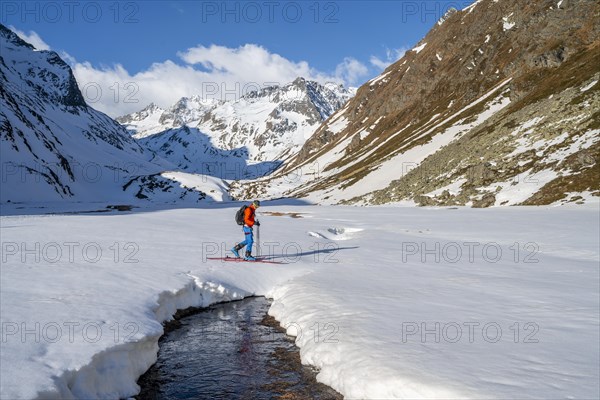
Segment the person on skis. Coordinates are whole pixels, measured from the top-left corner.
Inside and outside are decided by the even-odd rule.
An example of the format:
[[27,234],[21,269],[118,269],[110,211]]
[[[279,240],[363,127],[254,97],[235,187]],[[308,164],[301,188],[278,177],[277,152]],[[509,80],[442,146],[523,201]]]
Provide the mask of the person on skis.
[[258,207],[260,207],[260,200],[255,200],[244,210],[243,225],[243,231],[245,236],[245,240],[234,246],[231,250],[236,257],[241,258],[239,251],[246,246],[246,250],[244,259],[250,261],[254,261],[257,259],[251,255],[252,247],[254,242],[253,231],[253,225],[260,226],[259,221],[255,220],[255,212]]

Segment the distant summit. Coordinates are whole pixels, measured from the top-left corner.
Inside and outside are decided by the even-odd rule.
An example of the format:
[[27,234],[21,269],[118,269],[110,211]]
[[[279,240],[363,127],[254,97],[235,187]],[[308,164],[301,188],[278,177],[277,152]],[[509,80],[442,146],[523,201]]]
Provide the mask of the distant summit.
[[214,159],[205,155],[217,151],[221,153],[244,149],[244,156],[250,163],[274,162],[264,173],[268,172],[286,158],[298,151],[324,120],[341,107],[352,97],[352,92],[340,85],[325,85],[299,77],[292,82],[282,86],[269,86],[242,95],[239,99],[225,101],[213,99],[204,99],[198,96],[182,98],[167,110],[151,105],[138,112],[117,118],[137,139],[162,157],[174,163],[184,170],[198,172],[202,170],[203,163]]

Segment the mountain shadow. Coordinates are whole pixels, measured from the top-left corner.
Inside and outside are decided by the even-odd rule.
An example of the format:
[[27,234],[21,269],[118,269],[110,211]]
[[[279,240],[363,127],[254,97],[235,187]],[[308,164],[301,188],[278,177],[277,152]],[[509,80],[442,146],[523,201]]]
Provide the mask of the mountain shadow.
[[211,142],[211,137],[196,128],[185,126],[170,129],[142,138],[137,141],[155,153],[159,156],[175,165],[178,169],[190,173],[196,173],[228,180],[247,180],[256,179],[268,175],[280,166],[282,162],[278,160],[253,163],[249,162],[249,151],[247,147],[243,146],[229,150],[218,148]]

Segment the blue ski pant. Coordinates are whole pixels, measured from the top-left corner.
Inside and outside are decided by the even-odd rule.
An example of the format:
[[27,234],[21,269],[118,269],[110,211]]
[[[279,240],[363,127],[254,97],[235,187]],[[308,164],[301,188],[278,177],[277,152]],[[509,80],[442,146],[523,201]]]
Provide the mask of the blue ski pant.
[[245,246],[247,246],[245,251],[252,251],[253,241],[254,243],[253,236],[253,230],[251,227],[243,226],[243,231],[245,235],[245,240],[239,243],[239,246],[243,248]]

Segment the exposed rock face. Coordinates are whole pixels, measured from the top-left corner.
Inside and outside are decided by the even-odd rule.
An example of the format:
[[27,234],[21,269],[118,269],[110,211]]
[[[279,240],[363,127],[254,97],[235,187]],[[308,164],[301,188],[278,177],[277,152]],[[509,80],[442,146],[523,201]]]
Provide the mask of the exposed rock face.
[[[554,1],[480,0],[464,10],[448,13],[415,48],[385,70],[383,74],[360,87],[355,97],[342,109],[335,113],[315,132],[298,153],[273,176],[258,183],[264,196],[305,196],[316,202],[376,204],[408,200],[435,205],[464,204],[482,207],[493,205],[538,204],[569,200],[574,192],[600,195],[600,178],[598,174],[600,89],[600,3],[588,0]],[[318,174],[305,174],[291,187],[281,185],[291,174],[317,168]]]
[[[9,68],[14,71],[18,69],[22,77],[27,78],[27,85],[21,88],[23,93],[33,93],[38,97],[47,101],[60,104],[69,107],[87,107],[70,67],[53,51],[42,51],[37,53],[39,57],[43,59],[43,64],[39,65],[29,63],[27,56],[22,57],[18,57],[11,59],[13,65],[7,65],[2,58],[2,64],[4,68]],[[21,39],[15,34],[7,28],[0,24],[0,34],[4,41],[3,47],[18,48],[27,49],[33,51],[35,48]],[[7,79],[6,71],[2,71],[2,79]],[[25,66],[22,70],[18,67]]]
[[152,115],[158,112],[165,112],[162,109],[153,103],[152,103],[146,107],[138,112],[134,113],[121,117],[117,120],[122,124],[127,124],[146,119]]
[[[98,202],[107,201],[128,202],[144,199],[151,201],[158,194],[162,201],[185,200],[193,203],[205,199],[203,192],[184,188],[159,173],[173,166],[142,147],[114,120],[86,105],[70,67],[53,51],[38,51],[4,26],[0,25],[0,147],[2,166],[2,178],[0,196],[0,203],[72,201]],[[142,192],[145,197],[135,195]]]
[[476,208],[486,208],[494,205],[496,201],[495,195],[490,193],[486,193],[481,199],[482,200],[477,200],[473,201],[473,207]]

